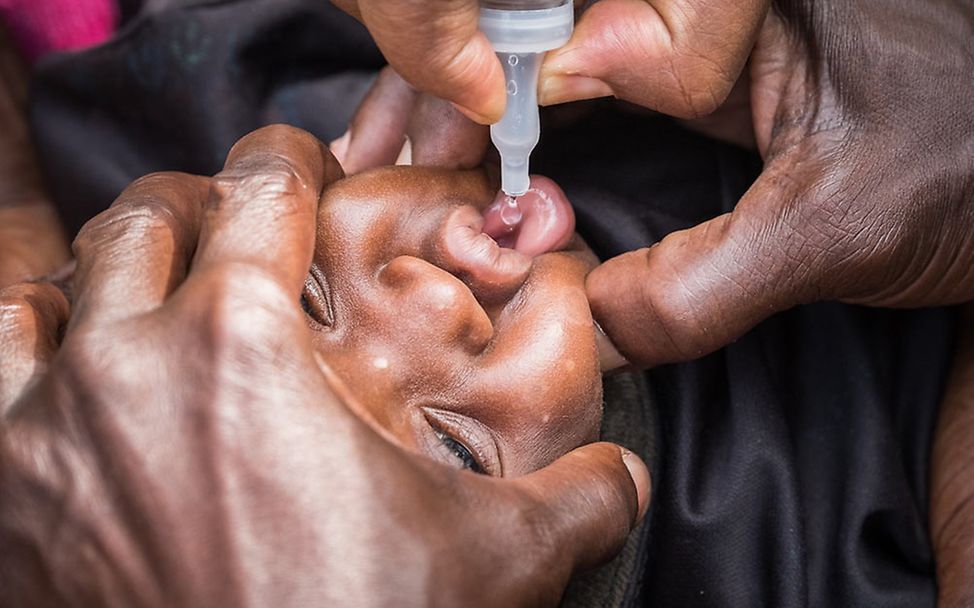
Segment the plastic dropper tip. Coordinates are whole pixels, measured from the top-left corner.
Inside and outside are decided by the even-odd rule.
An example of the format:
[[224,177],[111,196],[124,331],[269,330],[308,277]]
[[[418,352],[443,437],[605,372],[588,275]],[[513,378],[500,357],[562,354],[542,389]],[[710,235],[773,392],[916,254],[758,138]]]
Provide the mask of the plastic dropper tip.
[[530,184],[529,170],[527,161],[514,163],[502,162],[501,173],[502,190],[507,195],[511,197],[517,197],[523,195],[528,191]]

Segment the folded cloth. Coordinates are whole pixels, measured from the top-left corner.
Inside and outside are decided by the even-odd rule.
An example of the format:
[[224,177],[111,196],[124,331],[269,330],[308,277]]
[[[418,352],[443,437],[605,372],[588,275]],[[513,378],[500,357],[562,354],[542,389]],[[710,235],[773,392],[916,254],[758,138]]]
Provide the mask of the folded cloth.
[[82,49],[102,43],[112,35],[118,24],[118,9],[115,0],[0,0],[0,19],[8,30],[14,42],[27,60],[33,63],[49,52]]

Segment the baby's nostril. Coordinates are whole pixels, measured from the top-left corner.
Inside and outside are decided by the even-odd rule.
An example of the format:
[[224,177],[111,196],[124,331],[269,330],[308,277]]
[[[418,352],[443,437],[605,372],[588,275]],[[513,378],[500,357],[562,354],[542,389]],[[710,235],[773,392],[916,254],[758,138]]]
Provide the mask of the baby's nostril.
[[[462,344],[465,349],[473,353],[480,353],[493,338],[493,327],[490,319],[471,291],[462,281],[445,270],[419,258],[411,256],[400,256],[394,259],[381,270],[379,277],[381,283],[393,290],[394,310],[399,319],[400,334],[413,343],[438,335],[447,343]],[[408,331],[411,326],[417,331]]]

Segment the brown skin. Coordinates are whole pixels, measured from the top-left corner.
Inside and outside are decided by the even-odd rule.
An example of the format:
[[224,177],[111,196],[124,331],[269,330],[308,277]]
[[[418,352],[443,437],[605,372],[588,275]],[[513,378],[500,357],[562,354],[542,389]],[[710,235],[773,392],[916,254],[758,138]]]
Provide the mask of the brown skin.
[[870,305],[905,307],[953,304],[974,298],[974,236],[968,228],[974,220],[974,107],[968,102],[974,95],[974,55],[970,51],[970,13],[955,3],[897,3],[892,7],[845,5],[812,10],[799,1],[777,6],[763,27],[749,67],[750,104],[756,142],[765,159],[764,171],[733,211],[691,229],[670,234],[653,248],[628,253],[605,263],[588,277],[588,293],[597,319],[624,356],[641,367],[694,358],[721,347],[773,313],[806,302],[833,299]]
[[331,151],[340,162],[347,175],[353,175],[367,169],[396,164],[405,144],[410,152],[409,165],[457,169],[475,168],[482,163],[489,140],[489,130],[472,123],[450,103],[429,94],[419,93],[389,66],[381,71],[366,97],[358,107],[346,133],[330,144]]
[[939,417],[931,467],[931,499],[930,528],[936,554],[939,586],[939,607],[944,608],[961,608],[974,605],[974,510],[974,469],[971,465],[974,460],[974,307],[968,305],[965,310],[959,347],[943,405]]
[[[726,2],[711,0],[602,0],[581,17],[574,36],[564,52],[546,59],[539,86],[543,103],[555,103],[615,93],[625,98],[630,92],[653,107],[677,115],[699,116],[718,106],[736,81],[767,7],[767,0]],[[499,121],[506,103],[501,67],[487,39],[477,30],[479,0],[451,0],[432,3],[422,0],[334,0],[335,4],[364,23],[392,67],[418,89],[454,103],[464,114],[482,125]],[[658,65],[666,68],[633,73],[634,66]],[[740,33],[729,37],[724,28]]]
[[[32,350],[51,361],[48,371],[9,408],[0,428],[0,576],[2,605],[212,606],[217,605],[551,605],[557,601],[572,571],[607,558],[617,549],[648,503],[649,475],[639,459],[610,444],[593,444],[573,451],[542,470],[510,481],[476,475],[408,454],[379,435],[336,396],[345,390],[319,355],[298,302],[312,262],[318,204],[323,187],[340,176],[339,166],[316,139],[290,127],[269,127],[244,138],[231,150],[224,172],[212,179],[175,174],[154,175],[132,184],[110,209],[87,224],[76,241],[75,303],[69,320],[61,293],[43,287],[30,297],[8,290],[0,294],[0,310],[18,310],[17,327],[33,318]],[[66,326],[64,340],[55,356],[55,337]]]
[[467,446],[486,473],[519,476],[542,467],[573,448],[596,439],[601,415],[601,378],[595,332],[584,289],[584,278],[598,260],[577,241],[569,250],[543,254],[530,263],[510,250],[483,268],[467,264],[468,249],[494,245],[471,224],[494,199],[496,190],[480,172],[454,172],[398,168],[373,171],[341,182],[327,190],[321,204],[314,269],[305,292],[316,330],[315,345],[326,362],[351,388],[365,416],[409,448],[457,467],[459,460],[436,436],[436,430]]
[[[721,348],[770,315],[801,303],[832,299],[877,306],[910,307],[955,304],[974,299],[974,93],[971,6],[967,1],[858,3],[779,0],[765,16],[766,3],[707,3],[739,12],[715,19],[688,2],[669,14],[657,2],[602,0],[584,15],[569,46],[549,55],[542,70],[541,102],[554,103],[610,94],[682,117],[699,116],[719,106],[732,89],[740,93],[697,127],[741,143],[754,142],[766,160],[764,172],[731,213],[669,236],[655,246],[611,259],[588,276],[587,289],[594,315],[621,352],[638,367],[692,359]],[[931,520],[943,523],[951,513],[949,534],[934,523],[941,595],[955,605],[965,605],[974,588],[974,571],[970,567],[974,501],[933,499]],[[452,90],[462,79],[427,85],[438,73],[419,74],[422,53],[437,46],[434,28],[423,46],[411,49],[386,34],[393,26],[365,20],[393,66],[418,87],[458,102],[469,92]],[[966,427],[951,400],[938,433],[938,454],[949,453],[955,462],[971,462],[972,447],[952,425]],[[971,497],[973,479],[954,477],[950,496]],[[958,371],[952,393],[966,392],[972,375]],[[441,36],[446,41],[462,39],[466,30],[459,26]],[[937,457],[934,476],[942,480],[947,460]],[[497,85],[486,77],[469,91]],[[376,117],[400,110],[370,108]]]
[[42,276],[53,271],[69,259],[68,244],[56,213],[46,195],[30,141],[26,117],[28,70],[14,49],[5,32],[0,26],[0,288],[34,277]]

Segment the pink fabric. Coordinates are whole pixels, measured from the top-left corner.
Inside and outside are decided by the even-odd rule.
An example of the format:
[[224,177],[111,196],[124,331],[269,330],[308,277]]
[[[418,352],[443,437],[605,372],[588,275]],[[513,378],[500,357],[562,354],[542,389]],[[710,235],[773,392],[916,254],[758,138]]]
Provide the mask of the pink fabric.
[[118,12],[115,0],[0,0],[0,17],[25,57],[32,62],[52,51],[77,50],[98,44],[108,39],[115,30],[118,22]]

